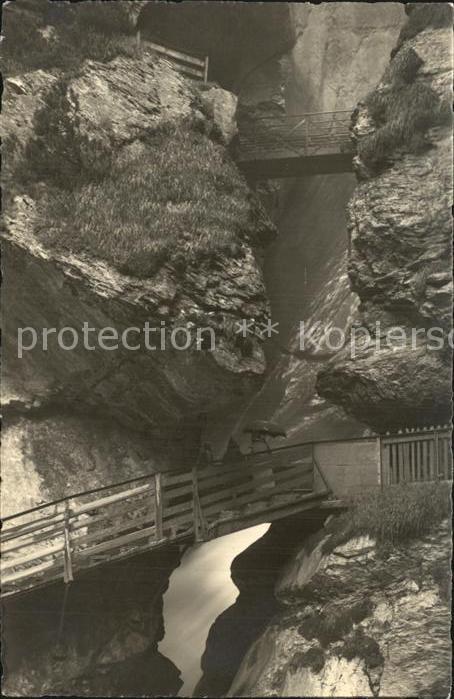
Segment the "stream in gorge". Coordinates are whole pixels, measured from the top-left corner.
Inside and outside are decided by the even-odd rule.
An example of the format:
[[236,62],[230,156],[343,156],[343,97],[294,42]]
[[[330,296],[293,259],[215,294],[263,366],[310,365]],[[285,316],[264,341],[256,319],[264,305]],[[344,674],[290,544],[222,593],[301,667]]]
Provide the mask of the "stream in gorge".
[[239,554],[264,535],[269,528],[270,524],[263,524],[188,548],[181,559],[181,564],[171,575],[168,589],[164,596],[164,606],[163,611],[165,630],[165,635],[159,646],[159,652],[171,660],[180,670],[183,683],[178,696],[192,696],[196,685],[202,674],[201,661],[210,628],[219,615],[234,603],[238,595],[238,589],[231,580],[230,569],[232,562]]

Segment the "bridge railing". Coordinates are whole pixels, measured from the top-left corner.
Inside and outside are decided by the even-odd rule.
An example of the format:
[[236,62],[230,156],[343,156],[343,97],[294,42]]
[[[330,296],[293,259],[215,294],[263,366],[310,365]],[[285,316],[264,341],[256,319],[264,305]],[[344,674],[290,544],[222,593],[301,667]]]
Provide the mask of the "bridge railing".
[[304,445],[289,448],[276,455],[265,453],[249,455],[240,463],[215,465],[195,468],[191,471],[157,473],[111,486],[74,495],[4,518],[1,536],[2,550],[2,595],[6,596],[61,578],[70,583],[77,571],[146,551],[165,543],[190,537],[203,541],[215,535],[218,521],[237,520],[251,512],[267,512],[285,502],[313,495],[313,469],[311,448]]
[[245,119],[240,125],[240,160],[261,159],[265,157],[298,157],[319,154],[325,152],[347,152],[352,150],[350,134],[350,127],[351,109],[333,112],[322,112],[293,115],[270,115],[252,119]]
[[448,479],[452,476],[451,430],[447,427],[361,439],[290,445],[246,455],[240,460],[196,467],[191,470],[161,472],[69,496],[4,518],[1,536],[2,560],[2,595],[6,596],[62,578],[69,583],[78,571],[146,551],[169,542],[190,538],[206,540],[216,536],[218,530],[231,531],[249,526],[251,521],[271,521],[279,513],[303,509],[330,492],[329,481],[336,464],[320,462],[317,450],[322,445],[338,446],[340,455],[346,443],[364,448],[364,444],[378,442],[380,464],[371,464],[376,475],[381,466],[381,477],[376,479],[374,486]]
[[446,480],[452,478],[452,436],[450,427],[446,427],[417,432],[410,431],[395,435],[384,435],[381,439],[381,454],[382,482],[385,486],[403,482],[416,482],[436,480]]

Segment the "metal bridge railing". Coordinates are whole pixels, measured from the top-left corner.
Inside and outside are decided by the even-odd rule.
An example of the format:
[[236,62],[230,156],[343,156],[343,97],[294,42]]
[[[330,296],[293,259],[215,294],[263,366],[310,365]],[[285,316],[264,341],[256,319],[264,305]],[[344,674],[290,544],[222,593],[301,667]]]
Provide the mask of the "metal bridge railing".
[[333,112],[318,112],[294,115],[270,115],[243,121],[240,125],[240,160],[249,160],[282,157],[301,157],[325,153],[346,152],[352,150],[350,134],[350,125],[351,109]]

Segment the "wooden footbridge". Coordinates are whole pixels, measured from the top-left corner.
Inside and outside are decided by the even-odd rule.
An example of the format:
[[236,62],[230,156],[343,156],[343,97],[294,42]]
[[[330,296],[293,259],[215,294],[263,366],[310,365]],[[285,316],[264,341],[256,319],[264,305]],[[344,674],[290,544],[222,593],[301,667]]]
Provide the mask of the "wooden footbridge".
[[239,125],[239,146],[237,156],[237,164],[247,176],[256,179],[310,176],[320,174],[333,174],[353,171],[353,149],[350,133],[351,109],[342,111],[311,113],[295,115],[284,115],[266,116],[256,119],[244,119]]
[[451,478],[451,430],[443,428],[387,436],[300,444],[244,455],[239,464],[216,463],[186,471],[172,471],[157,473],[72,495],[4,518],[1,536],[2,560],[2,596],[9,596],[60,579],[69,582],[78,574],[89,568],[144,552],[178,541],[204,541],[235,531],[309,510],[346,505],[350,496],[355,492],[404,481],[408,483]]

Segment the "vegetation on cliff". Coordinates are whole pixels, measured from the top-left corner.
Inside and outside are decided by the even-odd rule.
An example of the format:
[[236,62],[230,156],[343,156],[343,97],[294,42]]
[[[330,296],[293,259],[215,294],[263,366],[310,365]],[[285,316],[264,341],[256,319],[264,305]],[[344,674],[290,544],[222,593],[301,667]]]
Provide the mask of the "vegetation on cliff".
[[392,549],[413,539],[417,539],[431,532],[439,526],[442,521],[451,516],[451,495],[449,486],[443,482],[410,483],[403,483],[364,495],[353,500],[352,505],[348,512],[336,519],[334,535],[328,542],[329,549],[356,536],[369,536],[376,541],[378,551],[385,555]]
[[427,137],[427,133],[430,128],[450,123],[452,118],[452,106],[450,100],[441,98],[430,85],[419,78],[419,71],[425,62],[412,47],[410,40],[426,29],[446,27],[452,25],[452,7],[444,3],[420,3],[407,6],[407,20],[400,33],[397,44],[391,54],[391,61],[379,86],[365,97],[364,104],[375,127],[372,132],[363,136],[358,143],[358,154],[361,160],[372,172],[381,170],[390,165],[399,152],[419,153],[431,145]]
[[[224,257],[239,258],[245,255],[245,245],[252,245],[274,229],[229,156],[224,137],[196,83],[183,80],[168,64],[162,67],[156,55],[136,50],[132,35],[129,11],[125,3],[85,3],[76,10],[71,5],[49,14],[48,2],[32,7],[24,0],[18,13],[10,12],[7,23],[7,72],[58,68],[58,77],[43,95],[33,116],[31,135],[23,151],[14,131],[5,139],[9,163],[15,162],[11,198],[18,184],[39,203],[42,222],[35,234],[49,247],[105,260],[121,272],[142,278],[152,275],[167,261],[180,272],[193,263]],[[111,109],[105,106],[102,118],[97,105],[102,94],[104,102],[107,94],[112,95]],[[30,40],[22,42],[24,31],[30,31]],[[119,70],[125,75],[120,86]],[[22,43],[27,46],[27,54],[22,53]],[[123,103],[118,105],[117,92]]]
[[67,80],[62,80],[51,89],[42,108],[35,116],[35,136],[27,146],[25,160],[31,168],[22,175],[27,182],[45,181],[51,185],[45,210],[45,225],[39,231],[40,238],[48,245],[101,257],[122,271],[139,277],[148,276],[169,259],[182,270],[189,263],[226,254],[233,257],[239,254],[241,240],[255,241],[269,225],[261,208],[221,144],[206,132],[214,129],[206,118],[191,118],[161,122],[145,130],[141,139],[119,157],[108,144],[92,140],[82,132],[70,111]]
[[3,24],[2,61],[4,73],[8,76],[39,69],[48,70],[56,69],[60,70],[77,69],[86,58],[101,61],[107,61],[118,55],[133,55],[135,48],[131,23],[127,7],[129,3],[119,2],[50,3],[46,0],[21,0],[3,12]]
[[428,28],[438,28],[451,26],[453,17],[452,8],[449,3],[442,3],[433,2],[429,3],[409,3],[405,5],[405,10],[408,18],[399,35],[397,45],[392,54],[393,55],[398,51],[405,41],[412,38],[422,31]]
[[452,117],[452,112],[450,103],[441,99],[431,87],[417,79],[419,69],[424,63],[411,46],[404,46],[393,58],[385,74],[381,85],[366,97],[365,104],[375,126],[375,131],[361,139],[358,148],[358,153],[363,163],[373,170],[378,170],[385,166],[395,157],[397,151],[416,153],[431,145],[426,136],[430,128],[444,124],[449,124]]

